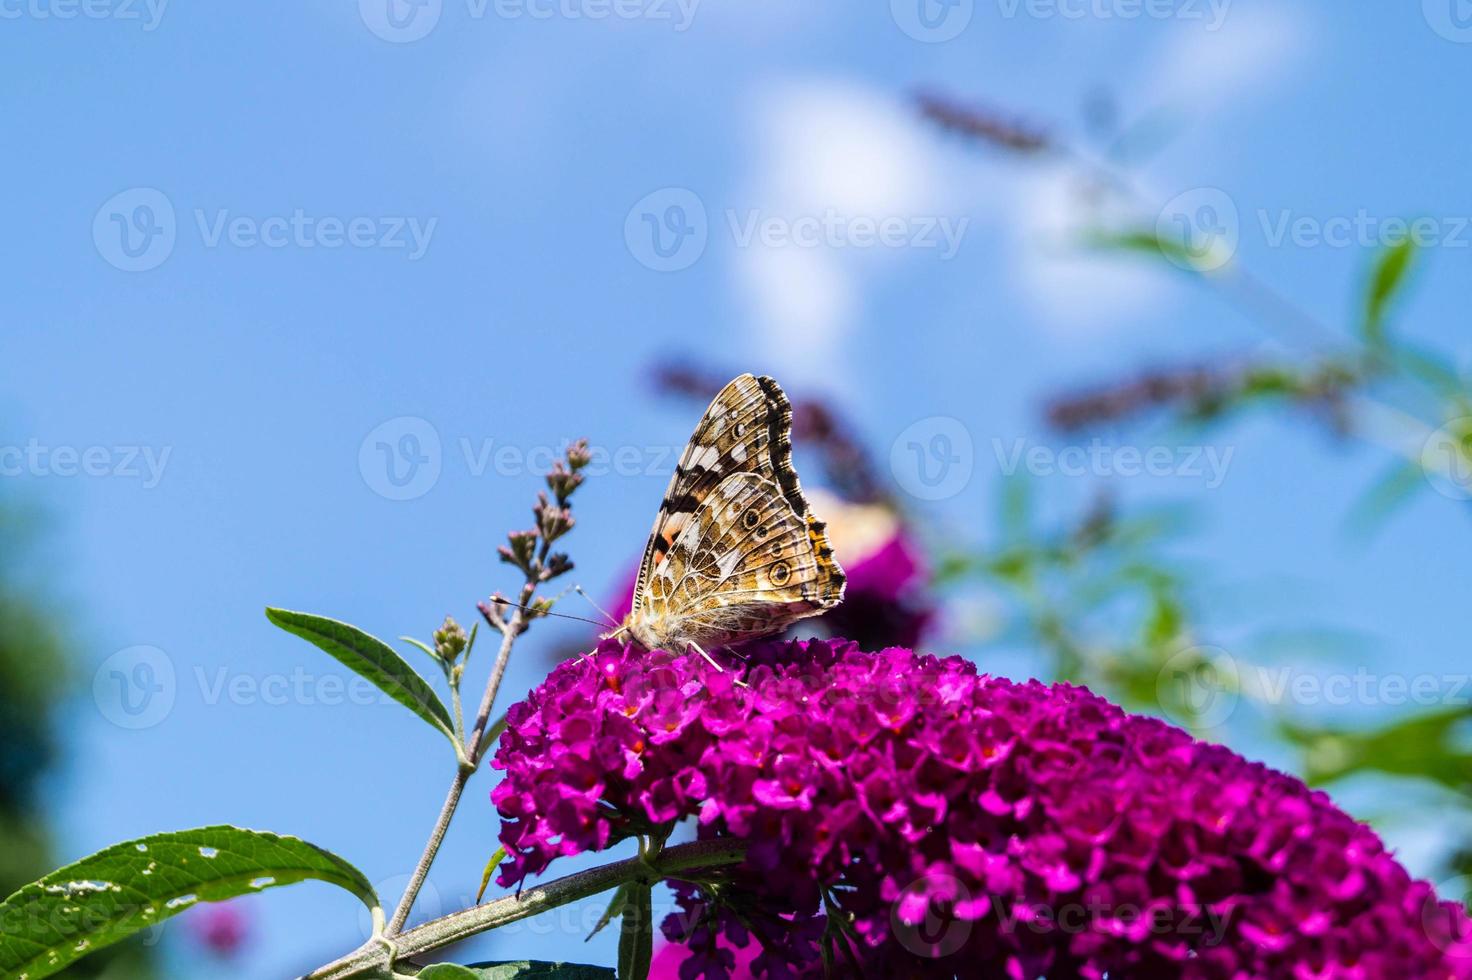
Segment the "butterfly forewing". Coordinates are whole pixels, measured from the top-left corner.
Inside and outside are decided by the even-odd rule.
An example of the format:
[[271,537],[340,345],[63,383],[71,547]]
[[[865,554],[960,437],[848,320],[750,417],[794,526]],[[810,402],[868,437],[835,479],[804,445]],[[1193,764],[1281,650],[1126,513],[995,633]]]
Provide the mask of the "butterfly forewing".
[[699,507],[727,476],[742,472],[763,473],[778,481],[779,486],[790,487],[795,510],[807,513],[791,463],[791,406],[778,385],[769,378],[743,374],[729,383],[712,401],[683,451],[663,499],[644,554],[634,598],[634,610],[638,612],[650,576]]

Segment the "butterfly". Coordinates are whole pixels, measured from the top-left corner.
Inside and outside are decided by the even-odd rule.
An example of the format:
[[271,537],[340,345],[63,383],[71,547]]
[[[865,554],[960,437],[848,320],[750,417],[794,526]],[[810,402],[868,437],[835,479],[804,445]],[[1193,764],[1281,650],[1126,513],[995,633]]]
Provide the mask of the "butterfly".
[[779,632],[794,622],[833,609],[842,599],[846,580],[820,522],[810,512],[791,461],[791,405],[779,385],[769,377],[744,374],[731,381],[712,401],[682,454],[658,512],[639,569],[631,611],[614,635],[626,632],[646,649],[700,650]]

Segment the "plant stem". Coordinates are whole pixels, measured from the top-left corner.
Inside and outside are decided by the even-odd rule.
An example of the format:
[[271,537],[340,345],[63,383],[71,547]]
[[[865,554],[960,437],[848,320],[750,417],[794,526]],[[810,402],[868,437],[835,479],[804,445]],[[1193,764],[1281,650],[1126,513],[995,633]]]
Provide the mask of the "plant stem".
[[502,628],[503,638],[477,713],[474,727],[465,741],[463,762],[459,765],[436,822],[404,893],[385,929],[385,936],[392,937],[402,930],[442,843],[468,780],[476,771],[489,743],[481,744],[514,642],[527,625],[526,610],[537,584],[537,578],[529,578],[522,589],[519,602],[511,618]]
[[[651,875],[674,878],[684,871],[738,863],[746,856],[746,841],[721,839],[695,842],[668,848],[651,860],[635,857],[581,872],[488,903],[446,915],[396,936],[392,941],[398,960],[437,950],[477,934],[567,904],[584,899],[631,881],[647,881]],[[353,952],[312,972],[302,980],[338,980],[383,974],[389,966],[389,951],[382,940],[373,940]]]

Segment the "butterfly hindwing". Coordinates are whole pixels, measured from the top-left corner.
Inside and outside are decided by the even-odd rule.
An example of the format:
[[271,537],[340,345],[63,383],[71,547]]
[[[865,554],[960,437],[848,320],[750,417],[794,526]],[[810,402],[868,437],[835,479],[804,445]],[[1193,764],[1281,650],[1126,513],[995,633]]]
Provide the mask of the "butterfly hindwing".
[[730,382],[712,401],[684,451],[663,500],[643,556],[627,626],[634,638],[650,648],[691,642],[716,644],[777,632],[798,619],[820,613],[841,601],[845,580],[820,523],[810,513],[791,462],[791,406],[774,379],[744,374]]
[[844,581],[827,543],[822,524],[809,515],[798,516],[778,484],[761,474],[743,473],[727,476],[687,523],[650,579],[647,614],[663,640],[695,639],[714,644],[776,632],[798,620],[833,607],[841,599]]

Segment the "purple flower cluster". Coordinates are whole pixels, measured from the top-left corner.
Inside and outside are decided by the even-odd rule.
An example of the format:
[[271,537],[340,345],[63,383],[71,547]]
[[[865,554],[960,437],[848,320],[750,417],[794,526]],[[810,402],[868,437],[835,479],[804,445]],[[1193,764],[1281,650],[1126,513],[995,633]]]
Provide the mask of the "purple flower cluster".
[[851,639],[863,646],[917,646],[932,630],[936,617],[935,604],[925,588],[929,573],[920,560],[920,553],[913,541],[895,522],[896,533],[871,552],[843,567],[848,574],[848,587],[841,603],[818,620],[830,633]]
[[1081,688],[980,677],[970,663],[893,649],[867,654],[848,642],[750,644],[743,687],[699,658],[604,642],[589,658],[567,661],[513,711],[492,765],[507,774],[491,796],[504,819],[502,884],[515,885],[559,856],[601,849],[634,833],[661,836],[680,818],[697,817],[701,834],[749,840],[748,860],[734,871],[697,876],[677,889],[686,911],[666,923],[666,936],[692,948],[681,976],[727,976],[737,951],[756,941],[755,972],[776,976],[861,972],[871,976],[1103,977],[1472,977],[1472,927],[1465,912],[1408,875],[1371,831],[1295,780],[1152,719],[1132,716]]

